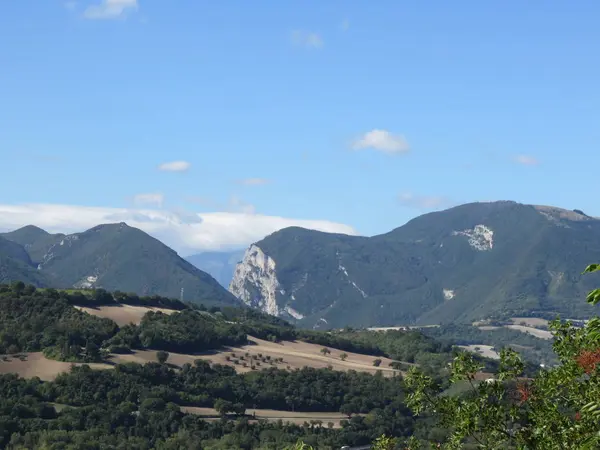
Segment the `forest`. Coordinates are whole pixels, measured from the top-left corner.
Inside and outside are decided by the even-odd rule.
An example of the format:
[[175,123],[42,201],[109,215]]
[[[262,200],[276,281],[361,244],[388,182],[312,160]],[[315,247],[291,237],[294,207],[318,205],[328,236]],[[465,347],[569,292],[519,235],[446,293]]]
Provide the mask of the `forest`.
[[[323,449],[369,443],[382,434],[401,436],[444,432],[428,425],[428,417],[416,419],[404,403],[405,389],[401,376],[386,378],[380,372],[374,375],[353,371],[307,368],[288,371],[271,367],[238,375],[231,366],[211,364],[199,356],[195,362],[179,368],[168,363],[169,351],[194,353],[247,342],[247,333],[272,340],[301,339],[328,347],[375,355],[395,355],[411,361],[426,359],[426,353],[450,362],[453,350],[417,333],[398,335],[407,345],[380,346],[381,342],[356,339],[350,332],[347,336],[295,329],[285,321],[244,308],[206,308],[173,302],[180,312],[169,315],[158,312],[148,312],[138,325],[131,324],[120,327],[112,321],[79,311],[73,305],[98,306],[124,301],[139,305],[166,307],[170,304],[161,298],[141,298],[99,290],[87,292],[39,289],[19,283],[0,286],[0,354],[42,351],[50,358],[75,362],[105,362],[107,354],[142,349],[158,350],[158,362],[116,364],[113,370],[93,370],[86,365],[72,367],[70,372],[61,374],[53,381],[44,382],[36,378],[25,380],[9,374],[0,376],[0,447],[15,448],[119,448],[267,448],[280,449],[299,440]],[[339,412],[347,416],[338,429],[316,420],[302,426],[251,420],[244,412],[247,408],[316,412]],[[222,413],[223,418],[213,423],[180,411],[182,406],[213,407]],[[445,369],[433,364],[430,369],[441,381]]]
[[[284,449],[299,442],[317,449],[337,449],[344,445],[364,445],[388,435],[385,448],[429,448],[421,445],[461,442],[460,447],[446,446],[442,448],[494,448],[494,442],[506,442],[506,448],[547,448],[515,446],[513,441],[536,442],[523,430],[507,441],[499,438],[536,424],[540,417],[528,415],[528,405],[540,401],[546,414],[554,414],[559,399],[570,398],[566,418],[581,422],[571,434],[574,442],[583,442],[595,428],[592,398],[598,387],[596,364],[600,361],[597,345],[600,333],[555,322],[551,326],[558,337],[553,346],[563,365],[553,371],[563,378],[550,378],[506,347],[499,363],[457,350],[448,342],[414,331],[373,332],[348,328],[330,333],[298,329],[282,320],[246,308],[193,306],[174,301],[178,312],[169,315],[159,312],[147,312],[138,324],[118,326],[115,322],[79,311],[74,305],[95,306],[123,300],[151,306],[169,304],[163,298],[143,298],[102,291],[57,291],[15,283],[0,286],[0,353],[16,357],[23,352],[43,351],[48,358],[81,363],[110,362],[109,354],[142,349],[156,350],[156,362],[112,364],[112,369],[95,370],[86,364],[74,366],[51,381],[19,378],[16,374],[0,374],[0,448],[21,449],[151,449]],[[380,369],[374,374],[307,367],[288,370],[271,366],[237,374],[233,367],[198,358],[179,367],[169,363],[169,352],[199,353],[247,343],[247,334],[277,342],[281,340],[302,340],[322,346],[323,354],[329,348],[390,358],[402,373],[386,378]],[[255,419],[248,409],[343,414],[340,428],[320,420],[307,420],[301,425]],[[220,416],[211,420],[183,411],[185,407],[213,407]],[[571,385],[585,381],[593,390],[564,392],[567,379]],[[505,381],[501,383],[482,383],[481,375]],[[489,412],[482,416],[474,413],[483,404]],[[592,347],[585,347],[590,332]],[[534,388],[545,394],[536,398]],[[487,447],[477,444],[488,438]],[[542,426],[558,426],[556,421]]]

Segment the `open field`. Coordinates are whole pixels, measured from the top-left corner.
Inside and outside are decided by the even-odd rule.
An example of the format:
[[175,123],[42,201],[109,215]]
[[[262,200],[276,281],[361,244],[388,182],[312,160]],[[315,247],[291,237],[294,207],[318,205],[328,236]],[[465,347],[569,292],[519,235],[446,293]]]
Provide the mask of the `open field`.
[[507,325],[504,327],[511,329],[519,331],[524,333],[528,333],[538,338],[543,339],[552,339],[553,337],[552,333],[549,331],[526,326],[518,325]]
[[93,307],[74,306],[79,310],[99,317],[108,318],[114,321],[117,325],[122,326],[132,323],[139,324],[142,318],[147,312],[151,311],[155,312],[159,311],[166,314],[172,314],[175,310],[153,307],[139,306],[120,304],[121,305],[116,305]]
[[[400,372],[389,368],[390,358],[381,358],[381,367],[377,368],[372,365],[375,357],[331,349],[331,354],[324,356],[320,352],[322,346],[301,342],[289,342],[273,343],[255,338],[249,337],[251,344],[239,347],[225,349],[218,351],[199,354],[193,354],[169,353],[168,363],[174,366],[180,367],[187,363],[193,364],[194,360],[201,359],[220,364],[229,365],[235,368],[238,373],[244,373],[252,370],[251,365],[255,365],[255,370],[273,367],[292,370],[306,367],[325,368],[331,365],[333,369],[341,371],[353,370],[375,374],[376,370],[381,370],[384,376],[391,376]],[[25,378],[38,377],[43,380],[53,380],[59,373],[69,371],[72,364],[81,366],[81,363],[62,362],[48,359],[40,352],[23,353],[27,358],[23,361],[15,357],[9,356],[7,361],[0,362],[0,373],[16,373]],[[152,361],[156,361],[156,350],[137,350],[129,354],[111,354],[107,363],[93,363],[89,365],[95,369],[111,369],[115,363],[135,362],[142,364]],[[338,358],[341,353],[345,353],[349,356],[344,362]],[[235,364],[231,361],[227,361],[228,355],[231,360],[240,359],[239,364]],[[265,358],[270,357],[266,362],[260,360],[259,353]],[[278,358],[283,358],[283,361],[272,362]],[[249,367],[242,367],[244,362]],[[233,352],[237,357],[230,356]]]
[[[312,420],[319,420],[323,422],[323,426],[327,426],[330,421],[334,424],[334,428],[340,428],[340,420],[348,420],[348,417],[336,412],[297,412],[273,410],[261,409],[247,409],[245,414],[250,416],[255,415],[256,420],[263,419],[273,422],[280,420],[294,424],[301,425],[305,422],[309,422]],[[199,407],[180,407],[183,412],[194,414],[210,419],[217,420],[220,416],[213,408]]]
[[[377,370],[381,370],[384,376],[391,376],[400,372],[390,368],[391,359],[381,357],[381,367],[374,367],[373,362],[377,357],[348,352],[344,352],[336,349],[330,348],[331,354],[324,356],[321,352],[322,346],[298,341],[293,342],[285,341],[275,343],[248,336],[250,344],[238,347],[229,347],[221,350],[194,355],[175,353],[170,353],[168,363],[181,367],[185,363],[192,363],[196,359],[203,359],[215,363],[232,366],[239,374],[252,371],[250,366],[254,364],[256,370],[272,367],[291,370],[305,367],[326,368],[331,365],[333,369],[339,371],[353,370],[375,374]],[[114,363],[129,362],[144,363],[150,361],[156,361],[156,352],[152,350],[139,350],[131,354],[119,355],[113,355],[111,359]],[[272,362],[278,358],[283,358],[282,362],[273,363],[262,361],[261,358],[267,359],[268,356]],[[343,353],[348,355],[346,360],[342,361],[338,356]],[[233,364],[233,359],[239,359],[239,364]],[[249,367],[242,367],[244,362]]]
[[499,354],[494,350],[492,346],[486,345],[470,345],[466,346],[459,346],[459,347],[471,352],[476,353],[488,358],[495,359],[500,359]]
[[[298,412],[263,409],[252,409],[246,409],[246,416],[251,417],[249,421],[251,423],[262,419],[271,422],[281,421],[301,425],[305,422],[317,421],[321,421],[323,426],[327,427],[329,422],[333,423],[333,428],[341,428],[340,420],[349,420],[349,417],[337,412]],[[213,421],[220,420],[221,417],[214,408],[204,407],[182,406],[180,408],[182,412],[199,416],[208,421]],[[50,403],[58,413],[70,405],[65,404]],[[353,414],[357,416],[363,414]]]
[[480,322],[474,322],[472,326],[476,326],[483,331],[488,331],[497,330],[501,328],[506,328],[515,330],[524,333],[528,333],[538,338],[548,340],[554,338],[551,332],[542,328],[548,326],[548,320],[540,318],[524,317],[515,317],[510,319],[512,323],[504,325],[488,325],[486,321]]
[[[81,365],[81,363],[76,363],[64,362],[48,359],[40,352],[33,352],[31,353],[20,353],[26,357],[22,362],[19,358],[12,356],[8,356],[8,361],[0,361],[0,374],[12,373],[16,373],[24,378],[29,378],[38,377],[42,380],[47,381],[53,380],[60,372],[68,372],[72,365]],[[91,363],[89,366],[95,369],[110,369],[113,365],[101,363]]]
[[544,327],[548,326],[549,321],[545,319],[540,318],[528,317],[514,317],[510,319],[514,325],[522,325],[535,328],[540,327]]
[[[272,358],[282,357],[284,361],[277,366],[284,369],[289,365],[291,369],[306,367],[325,368],[330,364],[334,370],[353,370],[374,373],[379,369],[387,376],[392,376],[396,371],[388,366],[393,360],[388,358],[365,355],[330,348],[331,353],[325,357],[321,352],[322,346],[299,341],[285,341],[274,343],[249,336],[249,345],[229,349],[215,354],[203,356],[201,357],[222,364],[232,364],[225,359],[233,353],[239,356],[249,352],[251,356],[260,353],[264,356],[268,355]],[[374,367],[372,362],[376,359],[381,359],[381,367]],[[342,353],[347,353],[347,358],[344,362],[339,358]],[[239,372],[245,369],[235,366]],[[260,367],[265,366],[262,362]]]

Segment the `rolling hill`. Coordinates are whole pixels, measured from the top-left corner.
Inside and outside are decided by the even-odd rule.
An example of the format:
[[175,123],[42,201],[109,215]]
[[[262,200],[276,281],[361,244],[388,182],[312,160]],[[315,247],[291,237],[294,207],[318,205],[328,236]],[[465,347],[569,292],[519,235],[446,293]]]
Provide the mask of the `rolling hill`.
[[581,271],[590,262],[600,261],[600,221],[581,212],[551,207],[526,205],[508,201],[466,204],[443,211],[422,215],[387,233],[372,237],[360,237],[325,233],[293,227],[281,230],[250,246],[236,270],[229,290],[249,305],[274,315],[294,320],[303,326],[328,327],[421,324],[467,323],[482,319],[537,315],[553,318],[557,313],[567,317],[589,317],[595,310],[581,301],[597,280],[593,277],[581,278]]
[[85,232],[68,235],[57,234],[53,235],[31,225],[0,236],[0,278],[4,281],[20,280],[42,287],[48,286],[60,288],[100,288],[136,293],[140,295],[158,295],[179,298],[183,287],[185,300],[208,304],[239,304],[238,300],[209,275],[178,256],[176,252],[141,230],[120,223],[99,225]]

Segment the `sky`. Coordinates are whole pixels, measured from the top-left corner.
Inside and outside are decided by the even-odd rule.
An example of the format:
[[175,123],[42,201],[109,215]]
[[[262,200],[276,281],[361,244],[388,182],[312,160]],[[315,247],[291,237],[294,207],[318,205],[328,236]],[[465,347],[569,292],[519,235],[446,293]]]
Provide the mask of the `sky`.
[[386,232],[421,214],[467,202],[505,200],[562,207],[600,216],[600,205],[590,193],[594,168],[599,165],[600,63],[598,57],[600,3],[594,1],[564,2],[390,1],[272,0],[210,2],[191,0],[1,0],[0,9],[0,229],[12,229],[32,223],[50,231],[77,232],[101,223],[123,221],[153,234],[181,253],[243,247],[282,227],[296,225],[331,232],[370,235]]

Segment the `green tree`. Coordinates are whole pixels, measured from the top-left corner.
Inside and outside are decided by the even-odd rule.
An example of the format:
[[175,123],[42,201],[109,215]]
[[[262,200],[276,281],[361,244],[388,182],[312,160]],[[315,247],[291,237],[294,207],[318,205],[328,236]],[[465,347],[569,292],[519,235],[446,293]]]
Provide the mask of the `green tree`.
[[382,435],[373,442],[372,450],[394,450],[399,442],[397,438],[390,437],[385,435]]
[[325,356],[331,353],[330,349],[326,347],[324,347],[319,351]]
[[347,353],[341,353],[339,356],[340,360],[345,361],[347,358],[348,357]]
[[217,399],[214,403],[214,408],[218,414],[224,416],[231,412],[234,412],[235,407],[233,403],[229,401],[221,399]]
[[156,352],[156,358],[159,363],[162,364],[166,363],[169,357],[169,353],[161,350]]
[[[524,364],[519,355],[511,349],[501,350],[500,368],[495,378],[477,382],[476,375],[483,367],[472,354],[465,352],[458,354],[451,365],[451,381],[468,386],[468,392],[456,397],[439,395],[441,391],[432,379],[415,368],[411,368],[405,380],[411,392],[407,398],[408,405],[418,415],[436,414],[441,425],[450,431],[443,448],[457,449],[468,443],[482,449],[506,449],[575,450],[598,449],[600,445],[600,318],[595,316],[582,328],[576,328],[569,322],[564,323],[557,319],[548,326],[555,336],[553,347],[560,361],[560,365],[548,369],[544,368],[533,378],[523,377]],[[588,303],[595,305],[600,302],[600,289],[596,289],[587,296]],[[600,265],[594,264],[587,267],[584,273],[600,271]]]
[[373,361],[373,366],[378,367],[381,365],[382,361],[382,360],[378,358]]

